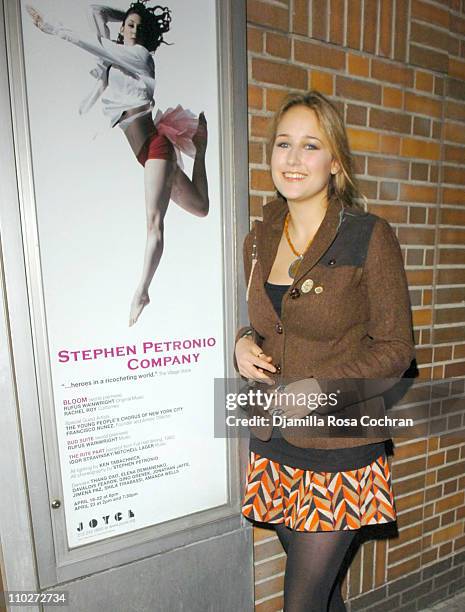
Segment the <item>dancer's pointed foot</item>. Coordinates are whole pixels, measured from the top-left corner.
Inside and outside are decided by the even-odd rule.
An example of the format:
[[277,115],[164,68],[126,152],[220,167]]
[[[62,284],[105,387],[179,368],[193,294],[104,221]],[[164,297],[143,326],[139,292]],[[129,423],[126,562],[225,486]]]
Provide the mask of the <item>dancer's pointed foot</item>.
[[133,326],[137,321],[143,309],[148,305],[150,301],[148,293],[144,293],[136,292],[132,301],[131,306],[129,322],[129,327]]
[[196,149],[197,154],[205,154],[207,148],[208,136],[207,121],[204,112],[200,112],[198,119],[198,126],[196,131],[193,137],[192,136],[192,141]]

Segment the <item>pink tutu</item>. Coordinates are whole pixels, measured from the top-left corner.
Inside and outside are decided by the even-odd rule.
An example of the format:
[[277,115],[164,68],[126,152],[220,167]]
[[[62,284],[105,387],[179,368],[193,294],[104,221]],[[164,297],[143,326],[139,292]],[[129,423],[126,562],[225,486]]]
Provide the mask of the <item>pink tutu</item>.
[[181,105],[177,105],[176,108],[169,108],[162,113],[159,109],[153,119],[158,133],[168,138],[175,148],[178,163],[182,168],[181,152],[194,159],[196,152],[196,148],[192,141],[192,139],[198,128],[198,117],[192,113],[189,109],[184,109]]

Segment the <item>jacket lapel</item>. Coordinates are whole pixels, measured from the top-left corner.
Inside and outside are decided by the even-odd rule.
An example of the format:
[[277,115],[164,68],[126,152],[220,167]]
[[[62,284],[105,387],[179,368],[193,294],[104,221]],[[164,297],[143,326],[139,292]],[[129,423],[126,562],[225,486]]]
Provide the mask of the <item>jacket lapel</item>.
[[294,285],[314,267],[329,248],[335,239],[337,235],[340,226],[343,220],[343,215],[344,209],[342,204],[338,200],[334,199],[328,206],[325,216],[311,244],[303,258],[294,280]]
[[280,199],[271,202],[264,207],[264,219],[262,223],[257,224],[257,245],[258,257],[261,267],[264,282],[267,281],[276,256],[280,240],[283,232],[284,222],[288,209],[286,202]]
[[[283,231],[285,218],[288,211],[287,203],[279,198],[264,207],[264,221],[257,224],[257,250],[263,276],[263,281],[266,282],[268,278],[275,259],[278,247]],[[336,237],[343,218],[343,204],[334,199],[328,206],[326,213],[312,243],[303,258],[293,284],[297,282],[315,266],[330,246]]]

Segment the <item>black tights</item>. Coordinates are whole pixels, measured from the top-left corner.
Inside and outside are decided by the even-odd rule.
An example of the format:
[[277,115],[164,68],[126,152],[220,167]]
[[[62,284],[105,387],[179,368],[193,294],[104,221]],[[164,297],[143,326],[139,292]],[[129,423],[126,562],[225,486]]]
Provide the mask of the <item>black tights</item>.
[[346,608],[342,597],[339,583],[335,584],[336,579],[349,546],[357,532],[353,530],[318,532],[300,532],[289,529],[283,524],[277,524],[275,528],[278,536],[287,554],[284,585],[284,612],[345,612]]

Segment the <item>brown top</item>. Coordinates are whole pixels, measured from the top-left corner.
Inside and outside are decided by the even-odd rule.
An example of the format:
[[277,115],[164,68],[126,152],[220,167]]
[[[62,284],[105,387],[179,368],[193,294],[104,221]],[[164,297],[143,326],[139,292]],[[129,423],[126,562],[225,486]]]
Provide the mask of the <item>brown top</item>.
[[[288,208],[285,201],[278,198],[265,206],[263,222],[256,222],[255,227],[247,236],[244,243],[244,261],[246,280],[250,276],[252,247],[255,238],[258,258],[250,283],[248,306],[251,325],[264,352],[272,357],[278,372],[273,377],[284,382],[314,377],[326,393],[337,388],[346,391],[355,391],[351,388],[344,389],[343,379],[377,379],[376,385],[357,385],[355,392],[363,407],[362,414],[369,414],[372,408],[378,415],[380,404],[385,405],[381,393],[391,386],[408,368],[414,356],[414,347],[409,296],[400,248],[393,230],[383,218],[351,208],[345,208],[337,201],[332,201],[310,247],[303,258],[297,274],[282,301],[281,318],[277,314],[264,288],[275,258]],[[303,448],[346,448],[384,440],[390,437],[316,437],[309,427],[293,426],[281,429],[282,436],[290,443]],[[264,442],[271,437],[272,424],[268,414],[260,407],[250,407],[249,415],[268,418],[267,424],[251,427],[253,434]],[[348,401],[354,403],[354,393],[347,393]],[[237,338],[245,331],[242,327]]]

